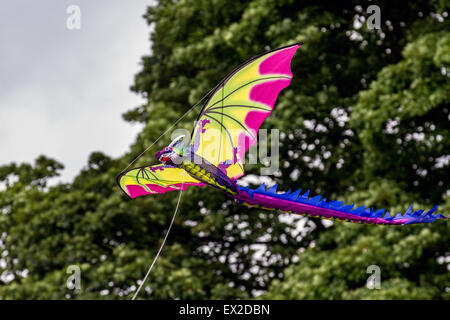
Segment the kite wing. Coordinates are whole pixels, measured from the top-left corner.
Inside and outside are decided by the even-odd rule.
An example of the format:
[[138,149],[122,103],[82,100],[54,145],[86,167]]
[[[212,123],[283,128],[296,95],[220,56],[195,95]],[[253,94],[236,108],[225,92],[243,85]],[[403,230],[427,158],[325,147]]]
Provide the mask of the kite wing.
[[188,186],[203,186],[204,184],[195,179],[191,176],[183,169],[163,164],[151,166],[146,166],[129,170],[121,173],[117,178],[117,182],[123,191],[132,198],[135,198],[139,196],[151,194],[162,194],[168,191],[184,189],[185,190]]
[[293,56],[301,43],[292,45],[277,49],[254,58],[248,61],[228,75],[216,88],[203,108],[197,120],[192,134],[191,147],[192,151],[223,170],[229,178],[235,180],[244,174],[243,165],[245,154],[249,147],[257,143],[257,133],[260,126],[273,110],[279,92],[290,84],[292,77],[290,65]]

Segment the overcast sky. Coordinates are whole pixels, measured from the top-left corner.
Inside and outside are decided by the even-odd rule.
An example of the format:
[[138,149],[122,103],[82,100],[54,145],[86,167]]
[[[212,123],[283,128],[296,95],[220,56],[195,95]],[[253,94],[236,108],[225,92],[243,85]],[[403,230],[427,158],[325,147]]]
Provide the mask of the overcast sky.
[[[41,154],[51,157],[63,163],[65,167],[61,180],[70,181],[86,163],[89,154],[94,151],[101,151],[115,158],[126,152],[140,128],[124,121],[120,115],[126,111],[143,103],[143,99],[129,90],[135,75],[139,70],[140,56],[150,54],[149,28],[142,16],[150,0],[117,1],[109,0],[82,1],[48,0],[17,0],[1,2],[0,12],[0,165],[12,162],[31,162]],[[81,11],[81,29],[69,30],[66,24],[70,14],[65,12],[70,5],[78,5]]]

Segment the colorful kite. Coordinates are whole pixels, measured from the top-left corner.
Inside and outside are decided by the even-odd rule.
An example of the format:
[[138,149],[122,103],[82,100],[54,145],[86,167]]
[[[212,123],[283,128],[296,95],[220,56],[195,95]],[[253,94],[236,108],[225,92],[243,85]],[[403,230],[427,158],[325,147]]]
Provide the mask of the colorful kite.
[[302,43],[298,43],[268,52],[254,58],[243,64],[222,80],[212,93],[201,111],[193,130],[191,141],[185,141],[184,136],[178,137],[167,147],[155,153],[156,157],[162,164],[137,168],[122,172],[117,178],[117,182],[123,191],[132,198],[149,194],[162,193],[173,190],[184,190],[189,186],[211,186],[222,190],[235,199],[237,203],[252,207],[295,213],[312,217],[359,223],[392,224],[399,225],[433,222],[437,219],[447,219],[442,214],[432,214],[437,210],[437,206],[427,212],[423,210],[413,211],[412,206],[403,214],[392,216],[383,209],[377,211],[363,206],[356,208],[352,205],[345,205],[340,201],[328,201],[320,196],[309,197],[309,190],[301,194],[301,190],[282,193],[277,192],[277,185],[267,189],[264,184],[255,189],[237,185],[236,180],[244,174],[243,161],[245,154],[249,147],[256,144],[258,130],[260,126],[273,110],[279,92],[290,84],[292,76],[290,65],[294,54]]

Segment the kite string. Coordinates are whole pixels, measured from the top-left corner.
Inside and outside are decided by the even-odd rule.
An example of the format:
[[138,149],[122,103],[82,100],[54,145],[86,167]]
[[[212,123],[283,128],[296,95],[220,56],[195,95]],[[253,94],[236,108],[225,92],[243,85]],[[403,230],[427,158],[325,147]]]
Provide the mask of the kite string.
[[162,134],[148,147],[143,151],[128,164],[122,171],[123,172],[125,171],[134,163],[145,153],[151,148],[165,135],[179,122],[189,113],[201,103],[211,92],[217,88],[217,86],[213,88],[207,93],[199,100],[188,110],[171,126]]
[[142,288],[148,277],[161,252],[164,246],[169,234],[175,219],[180,203],[181,197],[183,190],[184,181],[184,177],[183,175],[183,180],[181,186],[179,195],[176,207],[171,221],[169,226],[162,243],[154,259],[145,276],[134,295],[133,294],[132,300],[136,300],[135,299]]
[[[136,300],[135,299],[142,288],[150,273],[159,256],[166,241],[175,219],[180,203],[183,190],[184,180],[184,175],[183,177],[182,186],[181,184],[180,192],[176,207],[171,221],[162,243],[150,267],[145,276],[134,295],[133,294],[132,300]],[[169,131],[189,113],[195,108],[221,84],[220,83],[214,87],[207,93],[187,111],[170,127],[162,134],[148,147],[130,162],[122,171],[123,172],[125,171],[134,163],[145,153],[152,147]]]

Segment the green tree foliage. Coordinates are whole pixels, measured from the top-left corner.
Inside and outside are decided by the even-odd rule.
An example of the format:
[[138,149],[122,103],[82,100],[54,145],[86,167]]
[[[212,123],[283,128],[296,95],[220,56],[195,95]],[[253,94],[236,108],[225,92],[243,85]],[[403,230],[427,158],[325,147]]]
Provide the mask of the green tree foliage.
[[[293,59],[294,81],[280,96],[275,111],[263,127],[281,129],[281,167],[272,178],[283,189],[308,187],[312,192],[400,212],[411,203],[426,208],[442,203],[441,212],[450,213],[448,189],[450,31],[445,2],[433,1],[406,2],[257,0],[245,1],[195,0],[173,1],[161,0],[143,16],[152,26],[152,54],[142,58],[142,69],[136,76],[132,89],[147,98],[147,103],[125,113],[123,119],[146,125],[126,155],[115,160],[99,152],[92,153],[87,165],[71,184],[48,185],[48,180],[57,175],[63,165],[45,157],[38,158],[34,164],[12,164],[0,167],[0,246],[3,252],[0,261],[0,298],[56,299],[67,298],[130,298],[155,255],[172,215],[178,196],[177,192],[128,200],[115,184],[115,176],[154,141],[231,70],[247,59],[266,50],[299,41],[305,42]],[[165,248],[139,298],[149,299],[250,298],[262,293],[265,298],[307,299],[449,298],[449,222],[401,227],[355,225],[346,223],[326,224],[318,220],[237,206],[223,194],[213,189],[192,188],[183,193],[181,208]],[[381,7],[381,30],[369,30],[364,23],[368,16],[365,9],[373,3]],[[66,287],[69,265],[78,265],[81,270],[82,290],[76,293]],[[372,264],[381,268],[381,290],[366,289],[367,269]],[[177,127],[191,129],[200,105],[182,119]],[[149,151],[134,166],[155,162]],[[163,137],[151,151],[166,145],[171,140],[169,135]],[[259,174],[260,166],[247,166],[247,174]]]
[[[449,129],[450,55],[450,31],[434,22],[417,21],[407,37],[413,39],[404,46],[401,59],[396,63],[388,65],[380,70],[368,89],[360,91],[351,118],[350,125],[358,134],[361,140],[363,156],[362,166],[355,171],[355,176],[361,180],[354,184],[357,191],[347,195],[348,200],[369,205],[384,205],[396,212],[404,211],[406,203],[413,203],[417,206],[427,207],[432,203],[442,203],[441,212],[450,212],[448,161],[448,152],[450,145]],[[399,228],[384,226],[338,225],[331,230],[320,235],[314,247],[300,255],[300,264],[287,268],[284,281],[274,280],[265,298],[322,299],[450,299],[449,250],[449,223],[437,223],[429,226],[412,226]],[[381,286],[380,290],[367,288],[368,273],[366,268],[372,265],[380,266]]]

